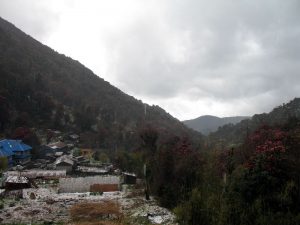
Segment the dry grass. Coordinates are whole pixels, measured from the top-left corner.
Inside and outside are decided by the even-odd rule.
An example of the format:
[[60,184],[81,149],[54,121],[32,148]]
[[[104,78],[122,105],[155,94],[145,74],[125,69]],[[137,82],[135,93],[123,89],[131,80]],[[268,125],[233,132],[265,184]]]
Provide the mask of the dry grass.
[[115,222],[109,221],[104,221],[102,222],[103,219],[115,220],[119,221],[122,217],[122,213],[120,212],[120,208],[119,204],[113,201],[104,201],[106,202],[96,203],[81,203],[73,205],[70,209],[70,213],[71,219],[75,222],[80,222],[89,221],[94,223],[92,224],[102,224],[113,225],[114,223]]
[[97,221],[93,222],[80,222],[72,223],[69,225],[122,225],[124,224],[120,222],[110,221]]

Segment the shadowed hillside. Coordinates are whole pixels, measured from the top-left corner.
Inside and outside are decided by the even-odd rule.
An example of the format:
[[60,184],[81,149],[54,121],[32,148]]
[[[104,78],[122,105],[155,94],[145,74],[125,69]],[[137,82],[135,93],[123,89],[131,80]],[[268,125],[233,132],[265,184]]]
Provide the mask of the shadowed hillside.
[[9,133],[17,127],[22,126],[44,128],[50,128],[83,133],[88,133],[89,141],[91,147],[115,148],[120,147],[127,149],[132,148],[138,139],[138,131],[149,124],[164,134],[173,133],[198,138],[199,134],[187,128],[179,121],[158,106],[150,106],[124,93],[93,73],[93,72],[77,61],[58,53],[27,35],[8,22],[0,18],[0,68],[1,80],[0,84],[1,118],[1,132]]

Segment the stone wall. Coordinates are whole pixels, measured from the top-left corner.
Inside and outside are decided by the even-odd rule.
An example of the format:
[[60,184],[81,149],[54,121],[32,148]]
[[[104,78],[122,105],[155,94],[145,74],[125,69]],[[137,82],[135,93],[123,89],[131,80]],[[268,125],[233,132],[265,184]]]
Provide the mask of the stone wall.
[[117,184],[120,190],[120,177],[118,176],[91,176],[93,177],[88,177],[68,178],[60,178],[59,181],[59,192],[62,193],[66,193],[85,192],[89,192],[92,185],[99,184]]
[[54,190],[46,188],[37,188],[39,189],[33,188],[29,188],[31,189],[24,189],[22,190],[23,198],[26,199],[34,200],[37,199],[46,199],[50,198],[55,194],[56,194]]

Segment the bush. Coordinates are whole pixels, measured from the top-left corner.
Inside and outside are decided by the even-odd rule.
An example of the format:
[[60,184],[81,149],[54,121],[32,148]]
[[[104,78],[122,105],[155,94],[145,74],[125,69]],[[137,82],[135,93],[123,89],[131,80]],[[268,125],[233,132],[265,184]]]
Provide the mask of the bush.
[[176,207],[174,211],[177,217],[179,223],[183,225],[187,225],[189,224],[194,225],[207,224],[211,224],[210,217],[210,212],[209,214],[210,209],[206,206],[208,206],[206,197],[200,190],[196,189],[195,188],[192,192],[190,199],[186,202]]
[[91,197],[92,196],[103,195],[103,192],[90,192]]
[[114,219],[119,219],[122,217],[122,213],[120,211],[120,207],[118,203],[111,201],[105,201],[107,202],[97,203],[80,203],[72,206],[70,210],[70,214],[73,221],[96,221],[100,219],[100,220],[105,218]]

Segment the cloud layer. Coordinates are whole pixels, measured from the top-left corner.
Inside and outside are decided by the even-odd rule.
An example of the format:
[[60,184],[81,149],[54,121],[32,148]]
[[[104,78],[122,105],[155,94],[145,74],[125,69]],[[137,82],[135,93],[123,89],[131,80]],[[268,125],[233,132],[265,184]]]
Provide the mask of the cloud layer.
[[205,114],[222,116],[241,115],[250,115],[270,110],[275,106],[299,96],[300,84],[300,2],[296,0],[286,1],[277,0],[233,1],[167,0],[161,1],[157,0],[143,1],[139,0],[85,1],[68,1],[54,0],[50,1],[18,0],[0,2],[0,16],[7,19],[26,32],[51,47],[80,61],[102,77],[126,92],[152,104],[158,104],[179,119],[188,119]]

